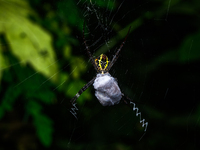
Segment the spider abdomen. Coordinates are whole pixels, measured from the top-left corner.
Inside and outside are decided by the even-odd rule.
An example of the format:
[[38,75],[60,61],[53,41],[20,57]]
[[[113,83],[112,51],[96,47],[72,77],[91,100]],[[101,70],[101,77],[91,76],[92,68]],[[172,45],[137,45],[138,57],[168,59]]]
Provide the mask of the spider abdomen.
[[116,80],[115,80],[109,73],[103,74],[98,73],[96,78],[93,84],[95,90],[95,95],[99,101],[103,106],[108,106],[118,104],[121,99],[122,96],[121,91]]

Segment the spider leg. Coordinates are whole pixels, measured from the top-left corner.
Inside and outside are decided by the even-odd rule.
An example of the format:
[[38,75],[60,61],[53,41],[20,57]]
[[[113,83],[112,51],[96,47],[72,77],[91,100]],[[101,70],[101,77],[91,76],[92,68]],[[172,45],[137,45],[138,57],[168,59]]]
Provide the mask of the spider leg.
[[94,67],[97,72],[98,70],[98,69],[96,65],[93,57],[87,44],[85,38],[84,34],[85,26],[85,22],[84,20],[83,29],[83,39],[86,49],[89,59],[91,63]]
[[122,99],[124,103],[130,107],[129,103],[130,105],[130,102],[133,102],[133,100],[128,97],[123,94],[125,93],[122,93]]
[[115,55],[114,54],[113,58],[108,67],[108,72],[114,64],[118,58],[119,57],[119,53],[121,50],[126,41],[126,40],[131,28],[131,26],[130,26],[127,34],[124,40],[121,44]]
[[147,130],[148,122],[146,122],[144,118],[143,120],[141,117],[141,112],[139,112],[139,108],[137,107],[136,106],[136,105],[133,101],[133,100],[126,96],[122,93],[122,99],[124,100],[125,104],[129,106],[130,107],[132,107],[132,110],[136,112],[136,116],[138,116],[140,120],[140,124],[141,122],[143,129],[144,127],[144,131],[146,131]]
[[80,95],[87,89],[91,86],[96,78],[95,76],[94,78],[87,83],[84,87],[80,89],[78,93],[72,98],[70,102],[73,104],[74,104]]

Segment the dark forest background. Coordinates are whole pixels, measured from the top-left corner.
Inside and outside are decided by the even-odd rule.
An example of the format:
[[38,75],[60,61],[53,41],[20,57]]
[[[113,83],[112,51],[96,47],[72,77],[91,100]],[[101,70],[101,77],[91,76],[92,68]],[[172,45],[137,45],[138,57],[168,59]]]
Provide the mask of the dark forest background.
[[[200,70],[200,0],[186,0],[142,0],[122,1],[118,0],[112,1],[94,0],[90,1],[86,0],[58,0],[8,0],[0,2],[0,150],[37,150],[41,149],[64,150],[89,150],[97,149],[122,150],[143,149],[147,150],[164,149],[182,149],[199,150],[200,146]],[[133,110],[122,102],[116,106],[104,107],[100,104],[94,94],[95,92],[92,86],[78,98],[76,106],[76,118],[71,112],[73,107],[70,103],[71,98],[89,81],[94,77],[96,73],[87,56],[82,36],[85,21],[85,37],[92,53],[97,56],[104,52],[111,59],[126,36],[130,25],[131,30],[123,47],[118,60],[109,73],[117,79],[122,92],[133,100],[141,113],[141,116],[149,123],[145,133],[139,118]]]

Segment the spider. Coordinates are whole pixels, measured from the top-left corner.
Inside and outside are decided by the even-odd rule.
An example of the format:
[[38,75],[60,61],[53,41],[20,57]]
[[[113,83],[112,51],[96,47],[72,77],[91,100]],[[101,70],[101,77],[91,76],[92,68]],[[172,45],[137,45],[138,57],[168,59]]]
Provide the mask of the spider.
[[124,40],[121,44],[119,48],[113,57],[111,61],[108,58],[105,54],[101,54],[100,56],[95,59],[94,59],[86,42],[84,34],[84,24],[83,26],[83,39],[86,49],[87,53],[92,64],[97,73],[96,77],[95,77],[91,80],[82,88],[79,91],[71,100],[72,104],[74,104],[80,95],[93,84],[95,91],[95,95],[99,101],[103,106],[109,106],[114,105],[119,103],[122,98],[124,99],[125,103],[127,103],[125,100],[125,99],[131,101],[131,99],[125,96],[121,91],[119,87],[116,79],[112,77],[109,73],[110,70],[117,60],[119,56],[119,53],[121,50],[126,41],[128,35],[130,31],[131,27],[130,27],[126,36]]

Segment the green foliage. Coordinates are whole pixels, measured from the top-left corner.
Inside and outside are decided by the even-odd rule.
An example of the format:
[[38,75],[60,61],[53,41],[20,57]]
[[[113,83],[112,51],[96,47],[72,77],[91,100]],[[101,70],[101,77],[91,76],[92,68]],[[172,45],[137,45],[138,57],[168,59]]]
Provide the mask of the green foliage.
[[[28,19],[28,16],[34,13],[29,6],[27,2],[23,0],[19,1],[15,1],[9,0],[11,1],[1,1],[0,4],[0,14],[2,14],[0,18],[0,22],[2,22],[0,25],[0,33],[5,35],[6,39],[8,42],[12,52],[12,54],[16,56],[19,60],[24,65],[28,63],[32,65],[34,69],[41,73],[47,77],[50,77],[57,72],[57,65],[55,62],[55,52],[53,51],[52,42],[52,38],[48,32],[43,29],[38,25],[32,22]],[[55,80],[57,76],[55,76],[50,80]],[[4,62],[4,59],[0,60]]]
[[198,32],[192,35],[187,37],[183,42],[180,48],[179,53],[180,57],[179,59],[181,63],[186,63],[195,61],[199,61],[200,59],[200,46],[199,42],[200,36],[200,32]]
[[2,100],[0,107],[0,119],[2,118],[5,112],[5,111],[9,111],[12,110],[13,105],[15,101],[19,96],[21,93],[20,89],[16,88],[18,89],[14,90],[13,89],[12,87],[9,87],[6,92]]
[[[51,146],[53,135],[53,122],[48,116],[43,113],[43,105],[50,105],[54,104],[56,97],[52,85],[50,81],[57,84],[56,90],[63,92],[68,96],[73,97],[75,93],[80,86],[76,87],[75,85],[83,85],[86,83],[79,79],[81,74],[86,70],[83,59],[78,57],[73,57],[71,53],[71,47],[65,44],[66,41],[62,42],[64,34],[55,26],[50,28],[54,31],[56,31],[59,36],[57,43],[61,43],[60,47],[64,47],[63,50],[64,58],[68,60],[71,70],[69,70],[70,74],[67,72],[58,72],[58,62],[56,59],[56,55],[52,45],[52,38],[49,32],[48,32],[37,23],[32,21],[27,17],[31,16],[38,17],[28,4],[27,1],[15,1],[9,0],[9,1],[0,1],[0,13],[2,14],[0,17],[0,33],[1,37],[0,52],[0,79],[2,78],[3,87],[8,87],[5,89],[0,89],[2,97],[0,105],[0,119],[2,119],[7,111],[11,111],[14,109],[14,105],[20,101],[23,103],[25,112],[33,121],[38,137],[43,145],[47,147]],[[78,10],[74,1],[68,1],[67,5],[62,4],[62,2],[58,2],[58,11],[59,15],[64,15],[64,17],[73,27],[81,19],[78,17]],[[90,98],[89,92],[87,92],[79,99],[82,100],[85,98]],[[77,44],[77,41],[70,37],[68,38],[73,44]],[[76,83],[69,80],[70,76],[77,79]],[[54,19],[53,21],[50,17],[49,20],[44,20],[53,25]],[[71,15],[66,15],[71,9]],[[72,87],[73,92],[69,91],[70,87]],[[63,6],[67,6],[68,9],[64,9]],[[64,10],[68,12],[59,12]],[[81,29],[83,27],[79,24]],[[42,75],[43,75],[47,78],[45,79]],[[31,65],[32,69],[29,68]]]
[[52,125],[53,123],[51,119],[47,116],[41,113],[42,108],[40,104],[33,100],[29,100],[26,106],[26,109],[29,114],[33,117],[33,124],[35,125],[37,132],[37,134],[40,140],[43,144],[44,146],[48,147],[50,146],[52,141],[53,125]]
[[146,69],[149,71],[155,70],[158,67],[163,64],[172,63],[184,64],[188,63],[198,62],[200,59],[200,53],[199,48],[200,50],[199,40],[200,36],[200,32],[198,32],[185,38],[181,44],[177,49],[170,50],[162,54],[158,57],[153,60],[149,65],[148,63],[149,67]]
[[79,16],[80,13],[78,9],[75,1],[73,0],[68,0],[66,1],[58,1],[57,6],[58,12],[60,17],[71,25],[73,26],[77,26],[77,24],[80,30],[82,29],[82,23],[80,23],[80,19],[81,19]]
[[[53,81],[55,81],[57,77],[54,75],[57,71],[57,65],[55,59],[55,53],[52,46],[52,39],[50,34],[38,25],[30,21],[28,18],[29,15],[34,13],[31,9],[26,1],[0,1],[0,13],[2,14],[0,18],[0,34],[5,36],[6,43],[1,43],[0,56],[1,66],[0,74],[4,73],[4,77],[3,80],[5,85],[7,82],[7,88],[2,99],[0,107],[0,118],[2,118],[6,111],[10,111],[13,109],[14,105],[19,99],[24,100],[24,105],[27,106],[26,111],[33,119],[38,136],[41,142],[46,146],[50,146],[52,139],[52,134],[53,128],[51,119],[49,118],[40,111],[42,108],[41,103],[52,104],[55,97],[54,93],[48,89],[50,85],[46,83],[42,86],[41,82],[42,77],[38,75],[40,73],[49,78]],[[7,45],[8,42],[10,47],[11,52],[18,60],[14,62],[12,57],[3,53],[4,52],[2,48],[3,45]],[[27,69],[22,69],[22,67],[14,66],[12,70],[11,66],[14,64],[21,64],[25,67],[29,63],[36,71],[35,73]],[[11,72],[3,72],[6,68],[6,70],[10,69]],[[14,74],[10,73],[13,71],[16,73]],[[13,80],[17,77],[16,81]],[[41,101],[38,103],[35,101]]]
[[2,45],[0,45],[0,69],[1,67],[0,74],[0,79],[1,81],[2,73],[2,69],[6,67],[7,65],[6,64],[6,60],[3,56],[2,51]]
[[[11,72],[6,71],[5,70],[3,78],[4,84],[5,85],[9,85],[9,86],[6,90],[2,99],[0,107],[0,119],[3,117],[6,111],[11,111],[13,108],[15,103],[21,101],[24,103],[25,109],[25,114],[29,114],[30,117],[33,118],[33,123],[35,126],[37,133],[38,136],[40,140],[44,145],[45,146],[50,146],[51,144],[52,139],[53,127],[52,120],[47,116],[42,113],[42,103],[45,104],[52,104],[55,100],[55,95],[53,91],[51,90],[52,84],[49,82],[44,83],[46,84],[41,84],[41,81],[44,81],[44,77],[37,73],[35,74],[33,70],[27,68],[23,68],[19,66],[17,68],[17,66],[12,69],[11,68]],[[13,82],[13,79],[18,76],[17,81],[21,81],[20,83],[16,85],[14,80]],[[16,74],[12,74],[10,73],[15,70],[16,68]],[[32,78],[31,79],[27,78],[27,76]],[[11,55],[10,58],[12,58]],[[1,91],[2,93],[2,88]]]
[[106,9],[110,10],[115,9],[116,5],[114,0],[111,0],[107,3],[104,2],[106,1],[98,0],[93,1],[95,0],[88,0],[88,3],[96,4],[95,5],[103,8]]

